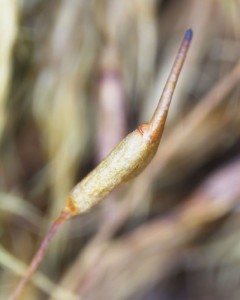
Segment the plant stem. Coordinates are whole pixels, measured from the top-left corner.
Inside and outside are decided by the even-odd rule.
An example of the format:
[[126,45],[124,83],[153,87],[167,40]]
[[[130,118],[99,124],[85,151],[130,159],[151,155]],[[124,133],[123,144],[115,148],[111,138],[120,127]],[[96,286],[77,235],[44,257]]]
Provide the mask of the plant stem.
[[62,224],[71,216],[71,211],[67,209],[64,209],[57,218],[52,225],[52,226],[42,242],[37,252],[33,258],[24,277],[21,279],[18,285],[8,299],[9,300],[16,300],[20,295],[24,287],[28,281],[31,276],[37,268],[42,260],[44,256],[50,242],[57,232]]

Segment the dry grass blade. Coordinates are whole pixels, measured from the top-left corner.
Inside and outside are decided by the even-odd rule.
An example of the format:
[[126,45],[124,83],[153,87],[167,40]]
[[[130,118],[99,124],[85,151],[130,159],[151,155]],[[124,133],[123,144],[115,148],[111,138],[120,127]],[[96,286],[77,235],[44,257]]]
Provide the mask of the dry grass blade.
[[[22,277],[25,273],[27,269],[27,265],[17,259],[7,252],[7,250],[0,246],[0,265],[5,269],[12,272],[17,275]],[[37,273],[33,278],[32,280],[35,285],[49,295],[52,293],[52,292],[56,287],[57,286],[46,277],[43,274]],[[60,299],[64,299],[75,300],[80,298],[73,295],[69,292],[62,289],[58,298],[60,300]],[[5,292],[5,297],[7,297],[7,292]],[[2,296],[4,292],[2,290]]]
[[[81,42],[86,33],[78,34],[76,40],[75,27],[82,27],[82,17],[87,11],[87,7],[85,7],[83,1],[64,1],[54,4],[55,11],[54,20],[49,38],[46,44],[42,45],[42,51],[46,54],[43,58],[38,72],[34,90],[33,110],[36,121],[37,120],[42,140],[42,145],[46,154],[48,165],[47,172],[44,176],[52,179],[47,181],[50,186],[44,187],[50,189],[49,215],[50,219],[54,218],[61,209],[64,198],[73,185],[79,164],[83,159],[83,153],[87,144],[88,138],[86,134],[87,122],[85,103],[85,94],[84,90],[87,78],[92,62],[91,55],[89,60],[82,60],[89,48]],[[63,254],[66,249],[66,239],[56,240],[49,254],[51,258],[48,264],[52,264],[52,268],[58,264],[58,258]],[[78,133],[81,127],[81,134]]]
[[35,207],[34,207],[29,203],[18,197],[10,194],[0,193],[0,211],[3,213],[13,214],[17,216],[19,216],[29,221],[34,225],[38,227],[40,227],[41,221],[42,223],[42,219],[39,215],[39,212],[37,212]]
[[0,15],[0,34],[1,38],[0,57],[0,83],[1,81],[0,88],[0,137],[1,137],[7,121],[6,116],[6,99],[7,99],[11,76],[12,63],[11,59],[12,57],[12,53],[15,42],[18,29],[18,15],[19,5],[16,1],[12,0],[2,0],[1,4]]

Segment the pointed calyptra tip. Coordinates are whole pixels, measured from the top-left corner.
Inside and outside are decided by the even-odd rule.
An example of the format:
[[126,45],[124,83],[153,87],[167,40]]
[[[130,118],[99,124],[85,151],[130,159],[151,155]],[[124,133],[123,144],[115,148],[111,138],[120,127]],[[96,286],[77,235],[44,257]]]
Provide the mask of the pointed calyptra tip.
[[192,29],[188,29],[185,33],[184,40],[187,41],[191,41],[193,34],[193,33]]

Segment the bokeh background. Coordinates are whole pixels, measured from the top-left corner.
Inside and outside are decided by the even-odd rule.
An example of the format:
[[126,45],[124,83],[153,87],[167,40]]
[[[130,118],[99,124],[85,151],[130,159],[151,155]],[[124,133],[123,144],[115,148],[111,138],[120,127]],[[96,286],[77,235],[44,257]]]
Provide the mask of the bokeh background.
[[239,212],[240,190],[240,35],[240,0],[120,0],[0,0],[0,245],[0,299],[6,299],[25,270],[50,224],[64,205],[66,196],[73,186],[98,164],[124,136],[150,117],[157,103],[185,30],[190,27],[194,30],[194,39],[176,90],[162,141],[156,157],[144,172],[133,181],[121,186],[88,214],[70,220],[61,229],[52,243],[37,274],[26,288],[21,299],[154,300],[213,300],[240,299],[240,223]]

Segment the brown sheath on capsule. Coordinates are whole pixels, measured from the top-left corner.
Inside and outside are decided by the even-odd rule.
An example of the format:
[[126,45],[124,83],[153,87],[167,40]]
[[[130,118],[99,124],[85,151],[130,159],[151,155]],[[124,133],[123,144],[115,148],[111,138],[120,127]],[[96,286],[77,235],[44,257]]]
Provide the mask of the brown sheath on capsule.
[[175,61],[155,112],[149,123],[143,124],[131,133],[117,146],[113,150],[102,162],[79,183],[73,189],[68,196],[66,202],[65,207],[54,223],[46,236],[28,268],[26,275],[22,278],[15,290],[8,300],[15,300],[17,299],[26,283],[38,266],[42,259],[49,243],[63,222],[72,216],[87,212],[102,199],[107,195],[117,186],[121,183],[128,181],[136,176],[147,166],[154,156],[157,150],[163,131],[174,90],[180,73],[187,54],[188,49],[192,38],[192,29],[186,30],[186,32]]

